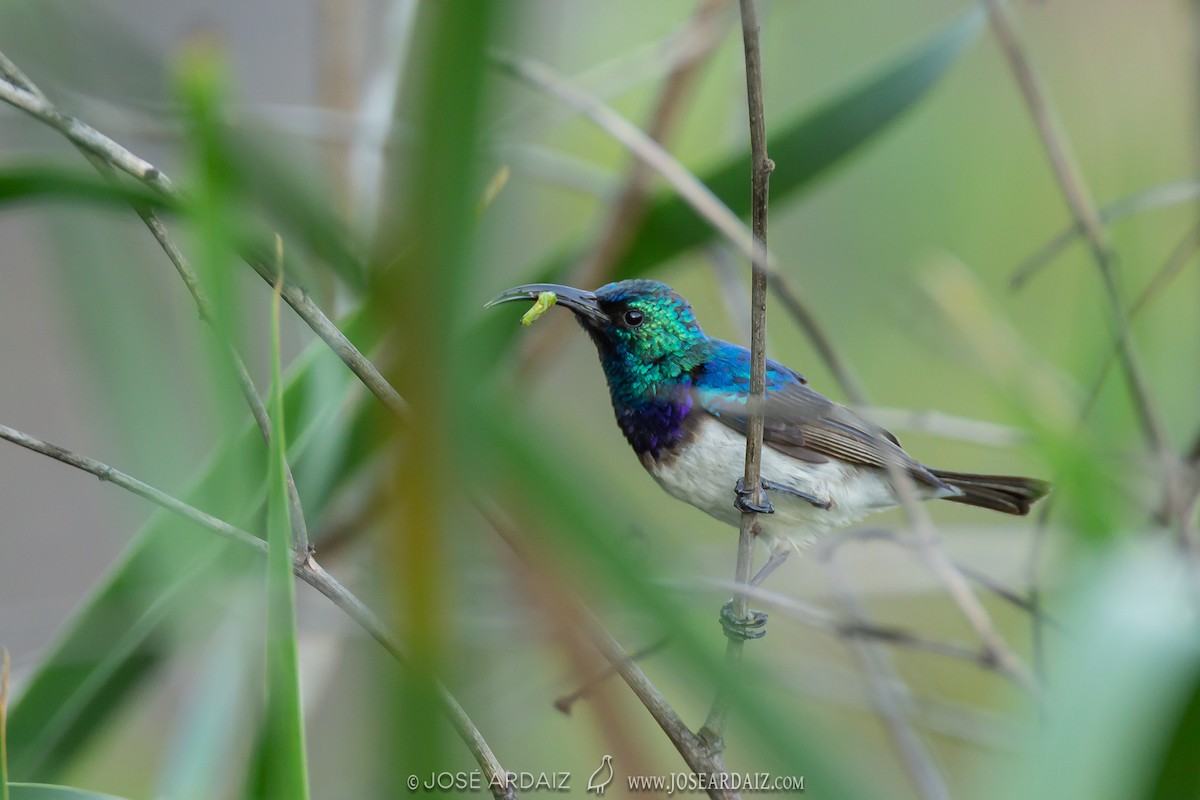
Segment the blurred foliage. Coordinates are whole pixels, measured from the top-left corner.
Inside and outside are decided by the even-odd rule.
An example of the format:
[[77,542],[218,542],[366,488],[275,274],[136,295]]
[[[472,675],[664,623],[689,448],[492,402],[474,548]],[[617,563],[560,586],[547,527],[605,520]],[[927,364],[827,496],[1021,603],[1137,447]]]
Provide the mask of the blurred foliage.
[[24,783],[15,783],[10,785],[12,800],[122,800],[112,795],[80,790],[74,788],[44,784]]
[[[6,740],[11,776],[144,797],[327,797],[400,797],[410,777],[477,768],[439,712],[438,680],[455,692],[509,771],[571,773],[574,794],[607,752],[622,775],[680,772],[678,755],[617,680],[596,688],[568,718],[552,706],[602,667],[569,607],[584,599],[632,651],[668,635],[671,640],[642,666],[693,728],[720,685],[734,698],[726,761],[736,771],[805,776],[807,796],[912,797],[905,771],[841,638],[793,625],[784,602],[772,606],[772,637],[751,646],[740,678],[730,679],[715,618],[734,564],[731,532],[662,496],[624,450],[584,336],[520,385],[509,377],[523,338],[516,314],[479,311],[481,300],[514,283],[567,276],[611,198],[571,182],[589,169],[615,187],[630,158],[601,133],[488,67],[490,49],[527,52],[566,71],[621,75],[623,54],[660,47],[692,12],[692,4],[420,3],[413,14],[381,14],[371,34],[408,43],[390,64],[376,41],[363,63],[400,79],[378,139],[362,114],[346,139],[291,128],[259,107],[220,36],[194,32],[168,56],[98,4],[0,3],[0,46],[62,106],[141,152],[135,118],[173,134],[164,159],[188,200],[174,205],[127,180],[109,181],[70,161],[56,133],[7,113],[0,205],[32,204],[49,222],[53,273],[88,369],[90,424],[113,431],[105,459],[270,542],[267,561],[164,513],[153,514],[21,680]],[[1032,549],[1042,598],[1063,627],[1046,626],[1042,653],[1027,645],[1028,617],[997,600],[988,606],[1023,657],[1045,663],[1044,696],[1026,698],[992,672],[925,652],[893,652],[908,689],[905,715],[920,730],[955,797],[1171,798],[1197,795],[1194,743],[1200,740],[1200,644],[1191,561],[1150,518],[1160,483],[1119,377],[1110,377],[1087,423],[1077,421],[1085,390],[1113,348],[1098,279],[1082,248],[1067,249],[1018,295],[1006,293],[1008,273],[1069,221],[1007,73],[976,8],[931,0],[906,9],[883,3],[762,3],[772,181],[771,247],[879,401],[1002,422],[1030,433],[1030,445],[1003,451],[902,430],[909,451],[940,466],[1046,474],[1056,480],[1049,529],[1036,543],[1037,520],[989,520],[968,509],[937,509],[947,547],[1004,582],[1027,583]],[[1018,8],[1095,193],[1107,202],[1193,172],[1195,122],[1180,110],[1190,95],[1191,9],[1155,2],[1145,10],[1107,1],[1103,15],[1078,2]],[[740,39],[731,25],[699,73],[671,150],[739,215],[750,208]],[[613,277],[661,276],[692,299],[711,334],[732,336],[738,306],[708,269],[714,232],[668,189],[658,186]],[[1134,326],[1176,448],[1195,433],[1200,341],[1196,271],[1192,262]],[[881,624],[953,641],[971,636],[948,601],[905,556],[876,543],[854,549],[856,584]],[[281,262],[286,278],[315,289],[351,340],[382,368],[412,408],[411,420],[392,420],[321,341],[300,326],[242,261]],[[412,660],[404,671],[349,621],[292,581],[285,460],[294,475],[318,557],[396,629]],[[1125,288],[1145,286],[1195,213],[1180,203],[1113,220],[1112,235]],[[217,311],[204,326],[172,274],[166,301],[151,276],[172,272],[122,206],[161,209]],[[636,122],[648,118],[662,66],[617,80],[579,80]],[[789,320],[772,306],[773,356],[802,368],[819,390],[833,386]],[[227,363],[230,348],[243,353],[270,404],[271,448],[251,421]],[[342,197],[353,148],[375,149],[387,169],[377,197]],[[814,558],[780,571],[771,588],[823,606],[829,593]],[[476,509],[497,502],[534,558],[520,564]],[[13,783],[11,798],[101,797],[52,786]],[[1168,40],[1127,39],[1141,23]],[[355,208],[383,208],[378,220],[356,219]],[[1120,65],[1140,63],[1136,82]]]
[[126,182],[116,183],[104,180],[94,173],[79,167],[22,163],[7,167],[0,167],[0,204],[25,203],[40,196],[60,202],[67,197],[83,201],[109,204],[119,207],[134,205],[146,207],[170,208],[175,206],[155,192],[139,185]]

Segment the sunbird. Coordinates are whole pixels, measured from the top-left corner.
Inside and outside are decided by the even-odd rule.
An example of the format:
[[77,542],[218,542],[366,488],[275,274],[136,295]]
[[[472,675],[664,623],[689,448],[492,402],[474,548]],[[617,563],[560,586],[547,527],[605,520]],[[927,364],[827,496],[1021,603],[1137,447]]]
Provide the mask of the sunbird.
[[[907,475],[919,499],[941,499],[1015,515],[1027,515],[1032,504],[1049,492],[1049,484],[1032,478],[954,472],[927,467],[907,454],[894,435],[811,389],[803,375],[771,359],[766,362],[764,445],[761,464],[762,504],[755,504],[742,483],[749,418],[751,355],[746,348],[705,335],[689,302],[664,283],[639,279],[610,283],[592,292],[555,284],[529,284],[507,289],[487,305],[540,298],[551,291],[558,305],[570,310],[596,346],[618,425],[644,468],[668,494],[736,527],[745,511],[760,512],[760,534],[770,556],[750,582],[757,586],[795,550],[804,548],[818,535],[850,525],[869,514],[902,505],[891,467]],[[733,620],[728,602],[721,616],[728,634],[757,639],[766,616],[758,612],[749,620]]]

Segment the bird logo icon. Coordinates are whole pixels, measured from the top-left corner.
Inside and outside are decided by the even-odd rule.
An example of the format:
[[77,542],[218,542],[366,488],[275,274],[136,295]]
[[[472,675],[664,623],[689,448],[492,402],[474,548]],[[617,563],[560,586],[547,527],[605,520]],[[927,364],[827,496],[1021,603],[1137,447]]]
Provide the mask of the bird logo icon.
[[607,754],[603,756],[601,765],[592,774],[589,778],[586,792],[593,793],[599,796],[603,796],[608,786],[613,780],[614,774],[611,755]]

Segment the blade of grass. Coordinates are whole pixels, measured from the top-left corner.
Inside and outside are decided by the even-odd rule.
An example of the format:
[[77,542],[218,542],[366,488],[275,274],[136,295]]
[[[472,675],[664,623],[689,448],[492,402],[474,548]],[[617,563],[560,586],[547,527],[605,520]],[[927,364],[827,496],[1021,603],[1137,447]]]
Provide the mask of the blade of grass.
[[118,206],[133,205],[140,207],[175,210],[179,204],[141,185],[126,181],[119,183],[104,180],[92,173],[56,164],[22,163],[0,167],[0,206],[23,204],[38,200],[52,201],[62,199]]
[[9,787],[7,767],[7,735],[6,728],[7,708],[10,668],[10,659],[8,650],[0,647],[0,800],[9,800]]
[[[459,396],[476,391],[467,365],[474,343],[462,336],[461,318],[472,309],[463,299],[474,269],[486,263],[471,258],[481,173],[478,133],[490,98],[485,55],[503,20],[512,25],[517,5],[454,1],[420,5],[415,21],[413,47],[403,89],[406,114],[392,123],[391,140],[410,130],[411,146],[388,150],[386,194],[381,199],[380,224],[371,254],[379,270],[370,301],[395,357],[386,375],[412,408],[412,420],[395,440],[394,468],[387,477],[395,509],[393,529],[379,553],[385,565],[381,574],[396,619],[403,621],[411,662],[398,681],[382,686],[383,703],[402,724],[391,726],[386,747],[396,754],[396,761],[379,765],[381,792],[398,796],[408,791],[401,777],[434,769],[445,763],[450,731],[437,720],[439,693],[437,677],[455,668],[458,621],[453,613],[454,560],[456,468],[466,451],[458,430]],[[490,791],[510,796],[516,789],[504,779]]]
[[97,793],[71,787],[36,783],[11,783],[12,792],[10,800],[122,800],[124,799],[113,795]]
[[1179,714],[1179,721],[1170,735],[1168,746],[1158,763],[1153,792],[1147,795],[1155,800],[1170,800],[1174,798],[1200,796],[1200,765],[1195,757],[1195,743],[1200,740],[1200,681],[1194,677],[1190,697],[1183,703],[1176,704],[1184,706]]
[[[766,499],[761,477],[765,413],[767,277],[769,182],[776,165],[768,156],[762,83],[762,67],[759,43],[760,31],[754,0],[740,0],[739,7],[742,24],[751,154],[752,227],[754,238],[751,285],[751,356],[748,404],[751,410],[745,437],[743,484],[752,502],[762,506]],[[749,621],[749,601],[743,590],[750,583],[755,543],[761,530],[757,510],[743,509],[740,517],[738,546],[736,551],[735,584],[739,585],[732,598],[732,613],[736,620]],[[724,732],[728,711],[728,699],[722,687],[711,705],[700,735],[717,755],[725,750]],[[744,681],[741,671],[746,639],[727,635],[725,665],[735,681]]]
[[272,387],[269,405],[273,431],[268,476],[268,546],[266,572],[267,616],[266,645],[266,707],[260,753],[256,768],[260,796],[303,800],[308,797],[308,782],[297,646],[293,558],[307,558],[307,553],[294,553],[289,514],[290,507],[285,476],[287,472],[283,407],[279,325],[281,280],[276,286],[271,313],[271,355]]
[[[173,626],[195,618],[187,609],[213,601],[205,592],[205,575],[213,574],[224,551],[224,542],[202,542],[173,525],[162,525],[155,528],[164,538],[147,540],[148,547],[134,549],[102,593],[84,604],[77,620],[94,624],[70,632],[69,638],[45,659],[13,710],[12,729],[17,732],[12,749],[13,773],[24,778],[50,779],[58,775],[103,721],[139,682],[149,668],[165,659],[169,648],[165,640]],[[190,560],[191,570],[164,568],[165,539],[173,543],[175,553]]]

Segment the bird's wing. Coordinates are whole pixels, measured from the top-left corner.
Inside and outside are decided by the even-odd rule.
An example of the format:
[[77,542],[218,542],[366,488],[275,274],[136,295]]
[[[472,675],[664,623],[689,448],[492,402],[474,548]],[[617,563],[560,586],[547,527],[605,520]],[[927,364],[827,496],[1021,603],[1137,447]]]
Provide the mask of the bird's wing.
[[[895,436],[809,388],[803,377],[786,367],[769,360],[767,370],[767,388],[764,412],[764,443],[775,450],[811,463],[824,463],[832,458],[864,466],[885,468],[890,462],[924,483],[939,486],[941,482],[903,450]],[[723,347],[692,375],[692,383],[698,405],[726,426],[745,434],[751,413],[749,405],[749,352],[742,348],[722,343]]]

